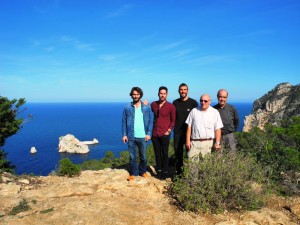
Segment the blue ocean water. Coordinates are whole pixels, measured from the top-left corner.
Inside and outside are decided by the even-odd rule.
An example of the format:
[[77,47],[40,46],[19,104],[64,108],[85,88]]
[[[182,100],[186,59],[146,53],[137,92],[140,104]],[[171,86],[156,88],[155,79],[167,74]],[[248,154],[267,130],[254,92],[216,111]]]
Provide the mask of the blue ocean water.
[[[17,166],[15,170],[17,174],[32,173],[38,175],[47,175],[58,167],[58,161],[68,156],[73,163],[81,163],[86,160],[102,158],[107,151],[113,151],[117,157],[119,152],[127,150],[127,145],[121,141],[121,121],[122,113],[125,103],[26,103],[26,109],[23,113],[23,117],[30,114],[34,117],[22,125],[23,127],[17,134],[7,139],[5,146],[3,148],[8,154],[7,159]],[[88,141],[94,138],[99,139],[99,144],[91,146],[88,154],[80,154],[58,153],[59,137],[67,134],[72,134],[81,141]],[[231,103],[237,108],[241,122],[238,131],[242,131],[244,116],[251,114],[252,103]],[[37,150],[37,154],[30,154],[30,148],[34,146]]]

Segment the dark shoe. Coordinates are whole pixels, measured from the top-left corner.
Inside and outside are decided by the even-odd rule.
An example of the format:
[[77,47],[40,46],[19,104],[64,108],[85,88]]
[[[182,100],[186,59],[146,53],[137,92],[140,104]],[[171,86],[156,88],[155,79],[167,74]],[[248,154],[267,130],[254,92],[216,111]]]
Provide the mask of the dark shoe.
[[160,179],[162,171],[161,173],[161,170],[157,170],[156,172],[156,176],[159,180]]
[[160,178],[160,180],[165,180],[168,176],[168,172],[162,172]]

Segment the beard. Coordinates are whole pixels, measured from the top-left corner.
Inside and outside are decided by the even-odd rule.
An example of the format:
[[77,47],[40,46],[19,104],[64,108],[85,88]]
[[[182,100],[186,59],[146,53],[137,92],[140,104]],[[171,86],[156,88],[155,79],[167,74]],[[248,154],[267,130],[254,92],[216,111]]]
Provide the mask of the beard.
[[182,93],[181,95],[180,93],[180,98],[185,98],[187,95],[187,93]]
[[134,103],[136,103],[140,101],[140,98],[132,98]]

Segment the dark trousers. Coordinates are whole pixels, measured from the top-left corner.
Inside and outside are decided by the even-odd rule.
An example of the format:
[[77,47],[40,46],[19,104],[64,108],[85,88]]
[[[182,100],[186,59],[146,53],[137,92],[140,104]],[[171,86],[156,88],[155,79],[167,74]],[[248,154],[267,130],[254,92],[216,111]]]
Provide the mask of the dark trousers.
[[156,164],[156,168],[157,172],[168,173],[168,169],[169,159],[168,152],[170,140],[170,135],[163,135],[165,136],[158,137],[152,136],[152,140],[155,156]]
[[182,172],[183,162],[183,158],[184,148],[186,141],[186,134],[181,132],[182,133],[174,133],[174,146],[176,161],[176,174],[181,174]]

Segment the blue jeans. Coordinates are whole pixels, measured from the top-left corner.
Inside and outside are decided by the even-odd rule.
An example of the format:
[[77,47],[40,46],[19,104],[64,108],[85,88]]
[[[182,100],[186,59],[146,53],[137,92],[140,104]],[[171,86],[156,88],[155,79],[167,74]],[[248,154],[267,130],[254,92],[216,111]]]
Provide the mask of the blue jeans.
[[[145,138],[134,138],[133,140],[129,140],[128,143],[128,148],[130,156],[130,175],[132,175],[136,176],[141,175],[147,171],[147,166],[146,147],[147,143],[145,140]],[[137,153],[136,148],[138,148],[139,156],[139,164],[138,166],[137,159]]]

